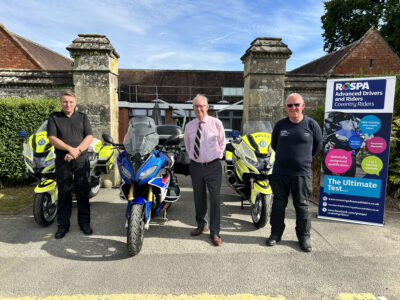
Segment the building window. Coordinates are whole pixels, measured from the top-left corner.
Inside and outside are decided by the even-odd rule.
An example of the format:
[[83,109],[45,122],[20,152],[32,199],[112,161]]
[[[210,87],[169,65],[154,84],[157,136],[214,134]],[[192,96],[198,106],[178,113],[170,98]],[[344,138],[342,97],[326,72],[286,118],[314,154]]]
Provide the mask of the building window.
[[374,59],[370,59],[369,62],[369,68],[371,68],[371,70],[374,66]]
[[220,119],[225,129],[229,129],[236,130],[240,131],[241,129],[242,117],[243,111],[232,111],[226,110],[219,113],[218,114],[218,119]]
[[236,96],[243,96],[243,92],[244,88],[238,88],[226,87],[222,87],[222,95],[223,97]]

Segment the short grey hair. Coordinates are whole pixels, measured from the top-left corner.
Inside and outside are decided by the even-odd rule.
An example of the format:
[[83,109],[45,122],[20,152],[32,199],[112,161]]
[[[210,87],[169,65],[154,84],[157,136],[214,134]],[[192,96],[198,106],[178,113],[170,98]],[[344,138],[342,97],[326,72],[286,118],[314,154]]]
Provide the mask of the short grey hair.
[[300,99],[302,102],[303,104],[304,102],[304,101],[301,95],[297,93],[291,93],[291,95],[290,93],[286,99],[285,103],[286,103],[288,99],[293,97],[296,98]]
[[193,100],[193,104],[195,102],[197,98],[201,97],[205,99],[205,100],[208,105],[208,99],[204,94],[200,94],[200,93],[196,95]]

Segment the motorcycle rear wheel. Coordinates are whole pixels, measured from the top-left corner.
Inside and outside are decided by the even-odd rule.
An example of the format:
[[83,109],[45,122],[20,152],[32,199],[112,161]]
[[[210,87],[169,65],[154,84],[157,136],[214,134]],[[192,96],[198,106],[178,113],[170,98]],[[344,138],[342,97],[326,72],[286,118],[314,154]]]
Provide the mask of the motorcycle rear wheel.
[[144,209],[144,205],[140,204],[133,204],[130,211],[130,215],[128,220],[127,237],[127,244],[129,255],[133,256],[137,255],[140,251],[142,247],[144,236],[144,215],[143,217]]
[[266,222],[268,222],[272,207],[272,194],[264,195],[266,194],[259,194],[256,199],[254,204],[252,204],[251,209],[251,214],[252,220],[257,229],[262,228],[268,223]]
[[33,213],[35,220],[38,225],[47,226],[53,223],[57,213],[57,207],[56,203],[52,203],[50,194],[46,193],[37,193],[34,198]]

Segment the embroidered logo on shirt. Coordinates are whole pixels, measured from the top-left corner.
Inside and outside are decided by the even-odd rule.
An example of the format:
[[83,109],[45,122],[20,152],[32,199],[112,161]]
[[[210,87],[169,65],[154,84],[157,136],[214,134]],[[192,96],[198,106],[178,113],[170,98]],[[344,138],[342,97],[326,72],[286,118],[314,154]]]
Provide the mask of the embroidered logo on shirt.
[[309,136],[311,134],[309,132],[305,132],[304,134],[305,136]]
[[280,136],[288,136],[289,134],[290,133],[286,130],[281,130],[280,132]]

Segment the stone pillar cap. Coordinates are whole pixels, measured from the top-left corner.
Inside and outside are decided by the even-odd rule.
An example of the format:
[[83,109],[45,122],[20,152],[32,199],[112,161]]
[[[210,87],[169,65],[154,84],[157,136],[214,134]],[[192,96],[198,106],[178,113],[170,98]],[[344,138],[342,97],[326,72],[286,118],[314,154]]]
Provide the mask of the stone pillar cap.
[[287,59],[291,56],[292,52],[285,43],[283,43],[281,38],[267,37],[259,37],[254,40],[241,58],[242,62],[246,61],[250,55],[254,55],[258,57],[262,57],[281,58]]
[[75,39],[66,49],[72,52],[78,52],[83,50],[100,51],[107,51],[111,52],[118,58],[120,57],[113,46],[111,44],[109,40],[105,35],[97,34],[78,34],[78,38]]

